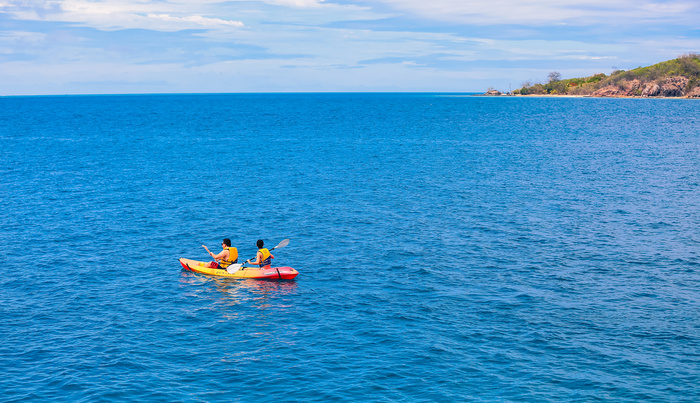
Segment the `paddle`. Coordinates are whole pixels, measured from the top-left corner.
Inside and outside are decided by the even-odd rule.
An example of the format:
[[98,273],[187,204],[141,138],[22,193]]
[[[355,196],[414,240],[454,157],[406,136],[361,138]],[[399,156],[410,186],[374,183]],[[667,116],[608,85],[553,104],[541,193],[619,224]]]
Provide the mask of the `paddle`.
[[[227,270],[228,273],[233,273],[239,270],[245,263],[246,262],[238,264],[233,264],[228,267]],[[283,239],[277,246],[273,247],[270,251],[287,246],[291,240],[287,239]]]

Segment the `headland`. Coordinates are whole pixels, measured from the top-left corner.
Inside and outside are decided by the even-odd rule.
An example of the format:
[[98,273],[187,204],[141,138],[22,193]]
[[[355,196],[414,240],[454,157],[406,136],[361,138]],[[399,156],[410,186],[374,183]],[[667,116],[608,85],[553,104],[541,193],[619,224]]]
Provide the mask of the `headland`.
[[496,90],[490,89],[483,95],[492,96],[515,95],[555,96],[619,97],[624,98],[700,98],[700,55],[695,53],[689,53],[673,59],[646,67],[640,67],[630,70],[616,70],[608,76],[603,73],[596,74],[590,77],[566,79],[561,79],[561,75],[557,72],[550,73],[547,84],[537,83],[523,83],[523,87],[510,93],[504,94]]

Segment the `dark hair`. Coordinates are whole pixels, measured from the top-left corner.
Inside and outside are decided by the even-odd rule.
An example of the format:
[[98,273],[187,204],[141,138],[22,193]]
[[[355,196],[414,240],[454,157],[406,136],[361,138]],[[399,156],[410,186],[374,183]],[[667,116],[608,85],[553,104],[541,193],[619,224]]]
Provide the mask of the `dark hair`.
[[258,248],[262,248],[264,245],[264,243],[262,239],[258,239],[260,240],[257,240],[256,244]]
[[226,246],[230,247],[231,245],[231,240],[229,238],[225,238],[224,240],[223,238],[223,242]]

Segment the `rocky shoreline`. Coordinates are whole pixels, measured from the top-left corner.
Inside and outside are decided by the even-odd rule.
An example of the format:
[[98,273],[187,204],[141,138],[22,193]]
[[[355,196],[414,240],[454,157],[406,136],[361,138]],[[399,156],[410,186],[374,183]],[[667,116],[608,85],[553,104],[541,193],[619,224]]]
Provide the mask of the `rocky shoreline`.
[[622,81],[616,85],[609,85],[599,89],[591,94],[591,96],[598,97],[652,97],[675,98],[700,98],[700,87],[694,87],[687,94],[685,91],[689,82],[688,77],[678,76],[673,76],[667,78],[664,82],[660,84],[656,82],[644,83],[637,79],[628,81]]
[[689,98],[700,99],[700,86],[693,88],[686,93],[686,89],[689,82],[689,78],[682,76],[673,76],[668,78],[661,83],[655,82],[643,83],[638,79],[621,81],[614,85],[608,85],[588,94],[522,94],[502,93],[496,90],[490,90],[482,95],[489,96],[543,96],[566,97],[598,97],[621,98]]
[[599,73],[588,77],[562,79],[560,73],[555,71],[549,73],[547,83],[535,83],[527,82],[523,83],[523,87],[510,93],[503,94],[491,88],[484,95],[491,96],[512,95],[576,96],[622,98],[691,98],[700,99],[700,54],[694,53],[688,53],[673,59],[645,67],[640,67],[630,70],[615,70],[609,76],[603,73]]

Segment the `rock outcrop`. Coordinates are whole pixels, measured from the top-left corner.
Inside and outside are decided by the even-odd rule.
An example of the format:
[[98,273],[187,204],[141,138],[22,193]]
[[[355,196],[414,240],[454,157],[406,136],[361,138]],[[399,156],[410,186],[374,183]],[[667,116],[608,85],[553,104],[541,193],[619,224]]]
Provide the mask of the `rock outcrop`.
[[[591,96],[598,97],[626,97],[631,96],[654,97],[697,97],[697,95],[692,95],[684,93],[690,80],[686,77],[678,76],[669,77],[660,84],[655,82],[643,83],[638,79],[627,81],[621,81],[615,85],[609,85],[599,89],[591,94]],[[692,94],[697,94],[700,90],[696,90],[697,87],[692,90]]]
[[598,90],[594,92],[591,96],[596,97],[614,97],[627,96],[627,91],[620,88],[619,86],[609,85]]
[[639,79],[633,79],[635,80],[621,82],[627,92],[629,93],[633,93],[637,92],[641,88],[643,84],[642,83]]
[[659,85],[655,83],[648,83],[642,93],[642,97],[652,97],[659,96],[661,92]]
[[485,95],[490,96],[499,96],[503,94],[500,91],[493,89],[492,90],[488,90],[485,94]]
[[689,81],[688,78],[680,76],[673,76],[669,77],[661,87],[661,96],[670,97],[681,97],[685,95],[685,90],[687,85]]
[[695,87],[690,91],[685,95],[689,98],[700,98],[700,87]]

